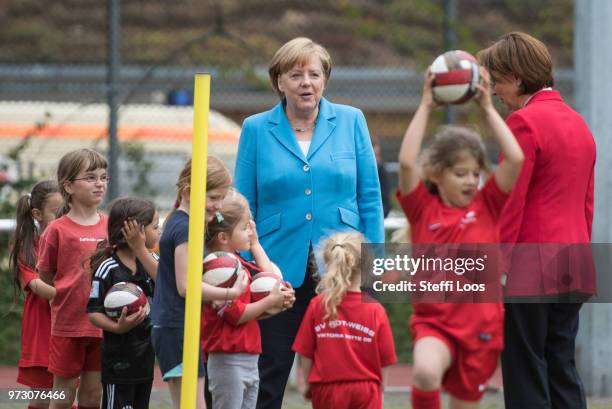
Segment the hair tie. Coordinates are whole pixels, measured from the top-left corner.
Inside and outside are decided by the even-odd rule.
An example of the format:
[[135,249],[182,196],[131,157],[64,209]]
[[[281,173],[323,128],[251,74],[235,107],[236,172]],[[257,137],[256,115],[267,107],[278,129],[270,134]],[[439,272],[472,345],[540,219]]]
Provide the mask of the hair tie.
[[179,203],[181,202],[177,199],[174,204],[174,209],[178,209],[179,208],[181,203]]
[[217,223],[222,223],[224,220],[224,218],[222,214],[218,211],[215,212],[215,218],[216,216]]
[[338,247],[343,248],[344,248],[342,244],[334,244],[331,249],[333,252],[334,248]]

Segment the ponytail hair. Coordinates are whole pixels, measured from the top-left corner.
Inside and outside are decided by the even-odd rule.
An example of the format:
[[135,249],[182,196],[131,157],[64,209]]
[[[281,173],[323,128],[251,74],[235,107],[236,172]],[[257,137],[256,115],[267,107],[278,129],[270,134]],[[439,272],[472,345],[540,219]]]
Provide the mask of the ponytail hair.
[[61,209],[58,216],[62,216],[68,213],[71,207],[71,196],[66,190],[64,185],[68,182],[72,182],[78,175],[81,171],[92,171],[98,169],[107,169],[108,165],[107,161],[101,154],[94,150],[85,148],[66,153],[60,160],[57,170],[57,183],[64,201],[63,207]]
[[94,252],[89,258],[82,261],[81,265],[84,270],[90,272],[92,276],[93,276],[102,263],[107,259],[113,254],[114,250],[113,246],[110,244],[108,239],[104,239],[98,243]]
[[316,291],[323,294],[323,303],[325,310],[325,319],[335,319],[337,307],[341,302],[348,289],[360,273],[361,257],[361,245],[365,240],[362,234],[355,232],[348,232],[335,234],[326,240],[323,251],[323,257],[327,272],[318,285]]
[[231,190],[226,196],[223,203],[222,208],[212,220],[207,224],[206,229],[205,244],[206,248],[214,247],[220,233],[225,233],[229,235],[233,231],[245,214],[251,215],[249,204],[246,198],[236,190]]
[[16,208],[16,226],[13,238],[13,245],[10,251],[9,258],[9,264],[16,295],[21,291],[20,268],[20,264],[24,265],[35,270],[36,261],[35,248],[36,238],[40,233],[38,224],[32,215],[32,210],[37,209],[42,211],[50,194],[59,192],[58,185],[53,181],[47,180],[36,183],[30,193],[22,195],[18,200]]
[[[207,155],[207,167],[206,190],[209,191],[222,188],[230,188],[232,181],[230,171],[218,157],[211,155]],[[180,206],[182,199],[182,191],[191,184],[191,169],[192,163],[190,158],[184,166],[180,173],[176,184],[177,188],[177,193],[175,202],[173,208],[167,216],[164,222],[164,228],[171,217]]]
[[132,197],[126,197],[114,200],[109,206],[109,214],[107,228],[108,238],[98,243],[96,250],[89,259],[92,275],[96,271],[103,261],[110,257],[116,249],[127,248],[129,246],[123,235],[122,230],[125,221],[130,220],[135,220],[141,226],[146,226],[153,222],[156,211],[154,203],[148,200]]

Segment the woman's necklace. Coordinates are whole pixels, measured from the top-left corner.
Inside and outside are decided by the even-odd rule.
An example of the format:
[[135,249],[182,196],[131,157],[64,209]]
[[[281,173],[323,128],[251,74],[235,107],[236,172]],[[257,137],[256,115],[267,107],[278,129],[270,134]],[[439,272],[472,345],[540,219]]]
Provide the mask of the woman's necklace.
[[301,127],[294,127],[293,129],[297,132],[301,132],[301,133],[309,131],[314,129],[315,128],[315,124],[313,124],[307,127],[299,128]]

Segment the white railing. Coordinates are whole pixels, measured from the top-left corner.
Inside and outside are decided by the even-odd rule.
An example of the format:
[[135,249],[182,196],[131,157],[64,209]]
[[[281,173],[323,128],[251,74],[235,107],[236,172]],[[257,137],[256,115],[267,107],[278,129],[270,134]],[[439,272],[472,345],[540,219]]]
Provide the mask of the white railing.
[[[389,216],[385,219],[384,224],[385,230],[389,230],[393,231],[406,226],[406,221],[405,217],[401,216]],[[13,219],[0,219],[0,232],[11,232],[15,229],[16,221]],[[160,220],[160,224],[164,221]]]

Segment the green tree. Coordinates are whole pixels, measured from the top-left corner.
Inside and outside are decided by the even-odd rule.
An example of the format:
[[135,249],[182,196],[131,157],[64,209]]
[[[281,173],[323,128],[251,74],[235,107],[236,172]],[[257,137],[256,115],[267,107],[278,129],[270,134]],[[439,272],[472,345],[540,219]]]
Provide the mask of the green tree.
[[135,141],[121,143],[122,151],[126,158],[128,167],[127,171],[130,179],[134,180],[131,190],[134,196],[143,197],[153,199],[157,196],[158,192],[151,184],[149,180],[149,175],[153,167],[153,161],[147,159],[144,145],[143,143]]

